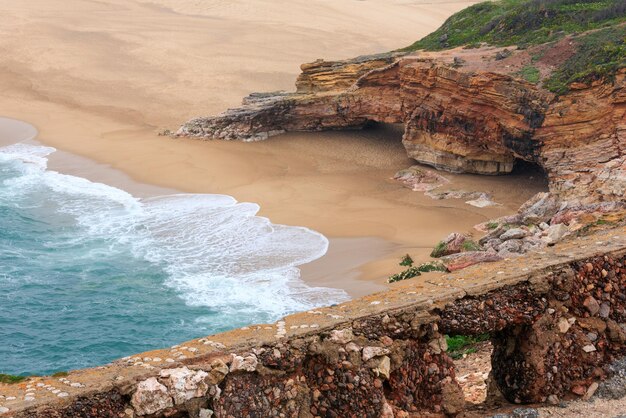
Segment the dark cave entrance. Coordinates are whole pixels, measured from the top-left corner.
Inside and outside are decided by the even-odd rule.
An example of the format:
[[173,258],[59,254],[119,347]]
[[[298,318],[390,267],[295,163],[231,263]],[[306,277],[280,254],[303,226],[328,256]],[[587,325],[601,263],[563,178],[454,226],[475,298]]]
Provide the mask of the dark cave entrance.
[[[460,173],[451,173],[455,175],[461,174],[471,176],[479,176],[479,178],[488,179],[494,177],[510,179],[515,188],[526,188],[538,192],[548,190],[548,175],[540,164],[519,158],[515,158],[513,169],[510,173],[494,176],[478,174]],[[389,151],[401,153],[406,155],[406,150],[402,144],[402,140],[405,132],[405,124],[401,123],[386,123],[370,120],[364,125],[362,130],[357,134],[364,139],[369,140],[377,147],[384,148]],[[401,162],[407,167],[395,167],[399,170],[415,165],[421,166],[438,171],[442,175],[447,176],[448,172],[429,165],[418,162],[414,159],[407,156],[406,162]],[[394,161],[400,161],[399,158]]]
[[541,165],[518,158],[515,162],[514,168],[511,174],[516,175],[525,174],[534,176],[538,178],[543,178],[547,180],[547,174]]
[[519,181],[521,185],[527,184],[529,188],[536,189],[540,191],[548,191],[549,187],[549,183],[548,174],[540,164],[516,158],[512,172],[505,176],[514,178]]

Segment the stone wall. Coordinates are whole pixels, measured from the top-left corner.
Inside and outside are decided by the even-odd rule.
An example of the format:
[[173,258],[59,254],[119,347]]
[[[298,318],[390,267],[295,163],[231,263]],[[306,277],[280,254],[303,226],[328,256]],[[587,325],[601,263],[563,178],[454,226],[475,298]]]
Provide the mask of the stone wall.
[[446,345],[445,334],[471,335],[489,333],[494,347],[491,396],[501,395],[511,403],[532,403],[551,402],[592,396],[599,382],[610,374],[608,365],[626,354],[626,228],[620,228],[573,240],[529,256],[473,267],[448,275],[426,275],[397,285],[391,290],[340,305],[288,316],[274,324],[253,326],[126,358],[99,368],[73,372],[62,378],[32,378],[18,385],[0,385],[0,404],[8,417],[137,417],[141,416],[240,417],[419,417],[457,415],[466,407]]

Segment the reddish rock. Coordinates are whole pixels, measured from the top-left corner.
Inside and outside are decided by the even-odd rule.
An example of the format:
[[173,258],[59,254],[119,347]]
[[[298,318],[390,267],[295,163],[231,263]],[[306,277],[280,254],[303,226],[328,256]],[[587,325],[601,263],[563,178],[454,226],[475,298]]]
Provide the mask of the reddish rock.
[[[626,159],[623,128],[626,76],[626,69],[619,71],[611,82],[575,86],[569,93],[557,97],[540,86],[521,80],[497,61],[485,61],[482,56],[491,55],[489,50],[467,53],[465,65],[453,69],[450,56],[445,52],[417,53],[413,55],[386,55],[331,62],[320,61],[303,66],[296,93],[256,94],[245,99],[243,107],[228,111],[216,117],[198,118],[184,124],[176,135],[206,138],[258,140],[287,131],[310,131],[362,127],[372,122],[405,123],[403,143],[409,156],[419,162],[447,171],[486,174],[499,174],[511,172],[515,159],[522,159],[542,166],[548,176],[550,192],[562,201],[590,204],[622,202],[626,196]],[[575,213],[578,208],[562,208]],[[563,218],[559,223],[569,223]]]
[[583,304],[588,311],[589,311],[590,315],[595,316],[600,310],[600,306],[596,300],[593,296],[589,296],[584,300]]
[[502,257],[495,253],[483,251],[471,251],[452,255],[441,258],[441,260],[445,267],[450,271],[457,271],[476,264],[486,262],[493,262],[502,260]]
[[464,244],[469,243],[470,239],[467,235],[459,233],[452,233],[439,243],[431,253],[431,257],[439,258],[445,256],[459,253],[464,251]]

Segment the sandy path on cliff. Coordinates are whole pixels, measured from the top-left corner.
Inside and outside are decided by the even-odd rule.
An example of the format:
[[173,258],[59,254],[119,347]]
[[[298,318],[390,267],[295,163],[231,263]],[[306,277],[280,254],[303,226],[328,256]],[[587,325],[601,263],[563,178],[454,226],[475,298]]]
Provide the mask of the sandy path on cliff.
[[[452,187],[492,192],[502,206],[489,209],[472,208],[461,201],[435,201],[389,180],[393,173],[410,165],[400,142],[401,131],[391,128],[351,133],[291,134],[252,144],[170,139],[154,135],[161,128],[175,128],[190,117],[217,113],[236,104],[251,91],[291,90],[301,64],[322,57],[334,59],[390,50],[409,44],[438,27],[449,15],[472,3],[463,1],[359,0],[30,0],[24,1],[0,0],[0,115],[28,121],[40,130],[39,140],[54,147],[95,160],[127,173],[134,180],[189,192],[223,193],[261,204],[261,214],[278,223],[307,226],[334,238],[343,238],[315,268],[305,269],[304,278],[346,288],[355,295],[376,289],[342,278],[363,271],[359,278],[382,280],[397,269],[397,257],[405,251],[423,259],[433,244],[451,231],[466,230],[478,222],[508,213],[543,186],[525,174],[508,179],[452,175]],[[352,247],[353,239],[367,239]]]

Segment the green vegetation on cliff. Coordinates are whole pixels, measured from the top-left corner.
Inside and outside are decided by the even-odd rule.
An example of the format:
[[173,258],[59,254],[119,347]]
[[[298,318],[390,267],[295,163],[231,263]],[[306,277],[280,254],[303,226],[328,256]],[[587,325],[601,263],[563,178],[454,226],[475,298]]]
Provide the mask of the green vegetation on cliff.
[[531,65],[529,65],[522,68],[522,70],[517,74],[526,80],[530,82],[535,84],[539,82],[540,80],[540,74],[539,70],[535,67]]
[[626,24],[612,28],[607,28],[593,32],[574,38],[578,46],[575,54],[568,59],[554,71],[552,75],[545,81],[545,87],[556,94],[563,94],[567,92],[571,83],[576,82],[586,83],[602,79],[611,81],[618,69],[626,67]]
[[598,1],[580,0],[500,0],[481,3],[469,7],[451,16],[439,29],[405,49],[407,51],[423,49],[430,50],[440,50],[463,46],[475,46],[482,43],[499,46],[525,46],[541,44],[559,39],[565,35],[613,25],[626,21],[626,2],[622,0],[602,0]]
[[541,80],[539,70],[533,65],[525,66],[517,75],[535,84],[543,82],[544,87],[557,94],[566,94],[573,82],[589,83],[598,80],[612,81],[618,69],[626,67],[626,0],[499,0],[480,3],[469,7],[451,16],[439,29],[408,47],[403,51],[428,50],[440,50],[464,46],[469,48],[479,46],[483,43],[496,46],[517,46],[522,49],[544,44],[549,45],[569,34],[575,46],[575,53],[559,65],[547,79]]
[[452,336],[446,336],[446,340],[448,347],[448,354],[454,359],[460,359],[465,355],[474,353],[477,351],[476,346],[481,343],[490,340],[490,334],[481,334],[476,336],[464,336],[460,335]]
[[18,383],[23,381],[27,378],[23,376],[18,376],[6,374],[0,374],[0,383],[11,384],[13,384]]

